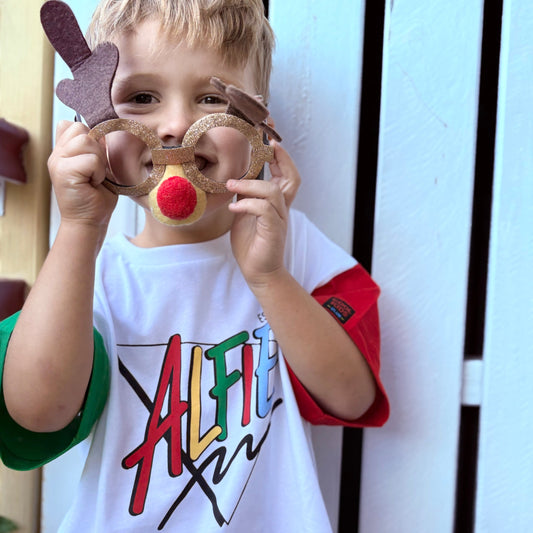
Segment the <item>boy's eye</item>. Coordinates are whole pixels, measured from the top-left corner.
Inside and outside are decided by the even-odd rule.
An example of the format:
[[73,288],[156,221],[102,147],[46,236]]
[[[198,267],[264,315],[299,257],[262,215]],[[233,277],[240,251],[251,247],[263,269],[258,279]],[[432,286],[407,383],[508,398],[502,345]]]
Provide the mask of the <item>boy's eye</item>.
[[154,102],[155,100],[153,96],[149,94],[145,93],[141,93],[136,95],[132,97],[132,102],[136,104],[150,104]]
[[218,95],[207,95],[202,98],[201,101],[202,104],[215,105],[227,105],[227,100],[222,97]]

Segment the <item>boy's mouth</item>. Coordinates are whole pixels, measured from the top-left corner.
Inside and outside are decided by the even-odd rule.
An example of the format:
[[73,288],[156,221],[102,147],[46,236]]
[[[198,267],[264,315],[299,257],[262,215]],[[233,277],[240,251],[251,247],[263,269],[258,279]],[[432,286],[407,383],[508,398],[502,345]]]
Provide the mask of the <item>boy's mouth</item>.
[[[216,164],[216,161],[211,157],[205,154],[197,153],[194,158],[195,165],[199,171],[205,174],[207,171],[207,175],[211,174],[212,170],[210,171]],[[151,157],[144,162],[145,174],[145,179],[148,179],[152,171],[154,166]]]

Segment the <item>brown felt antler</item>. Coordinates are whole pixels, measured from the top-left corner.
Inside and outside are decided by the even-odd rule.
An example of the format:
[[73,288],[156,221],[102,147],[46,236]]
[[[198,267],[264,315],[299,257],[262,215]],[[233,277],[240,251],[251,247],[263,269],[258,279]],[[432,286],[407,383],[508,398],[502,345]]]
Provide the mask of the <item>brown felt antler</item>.
[[58,0],[49,0],[42,5],[41,12],[41,22],[46,34],[52,45],[72,71],[74,80],[66,79],[61,81],[56,90],[56,94],[61,101],[83,116],[89,126],[92,127],[106,120],[117,118],[111,99],[111,86],[118,63],[118,48],[110,42],[100,44],[91,52],[72,11],[66,3]]
[[258,100],[235,86],[226,84],[216,77],[210,79],[211,84],[228,98],[229,102],[226,113],[236,116],[248,122],[253,126],[258,126],[263,129],[267,135],[278,141],[282,140],[279,134],[271,127],[266,122],[269,112],[267,108]]

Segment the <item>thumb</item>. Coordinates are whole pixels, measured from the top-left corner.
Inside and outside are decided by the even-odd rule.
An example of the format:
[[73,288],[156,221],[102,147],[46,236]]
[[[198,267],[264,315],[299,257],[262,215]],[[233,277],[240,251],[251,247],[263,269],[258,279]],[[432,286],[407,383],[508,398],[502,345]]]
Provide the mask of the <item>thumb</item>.
[[58,141],[66,131],[72,124],[72,122],[67,120],[61,120],[57,123],[56,128],[56,145]]
[[287,207],[290,207],[296,196],[298,190],[300,186],[301,180],[299,173],[292,159],[286,150],[277,142],[273,140],[269,142],[274,149],[274,159],[270,164],[270,169],[273,182],[278,184],[284,196]]

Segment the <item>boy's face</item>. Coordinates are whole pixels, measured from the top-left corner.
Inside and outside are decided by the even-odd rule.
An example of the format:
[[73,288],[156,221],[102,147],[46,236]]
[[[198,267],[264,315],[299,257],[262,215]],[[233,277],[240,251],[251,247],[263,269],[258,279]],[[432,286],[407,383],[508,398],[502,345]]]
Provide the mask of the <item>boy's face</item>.
[[[215,76],[252,94],[256,92],[252,68],[224,65],[220,54],[210,49],[197,46],[193,48],[162,35],[159,22],[155,20],[147,20],[138,25],[134,32],[122,35],[114,41],[119,50],[119,62],[112,89],[112,101],[118,116],[140,122],[156,132],[165,147],[173,147],[181,144],[184,135],[193,123],[207,114],[226,111],[227,102],[210,83],[210,77]],[[240,177],[245,174],[250,163],[250,152],[249,143],[243,135],[232,128],[215,128],[198,141],[196,156],[197,165],[204,175],[217,181]],[[138,184],[147,178],[152,168],[151,154],[149,148],[135,136],[122,132],[115,132],[106,137],[110,166],[116,182],[126,185]],[[231,194],[208,194],[206,216],[222,207],[227,212],[226,206],[231,200]],[[146,197],[140,197],[138,201],[146,209]]]

